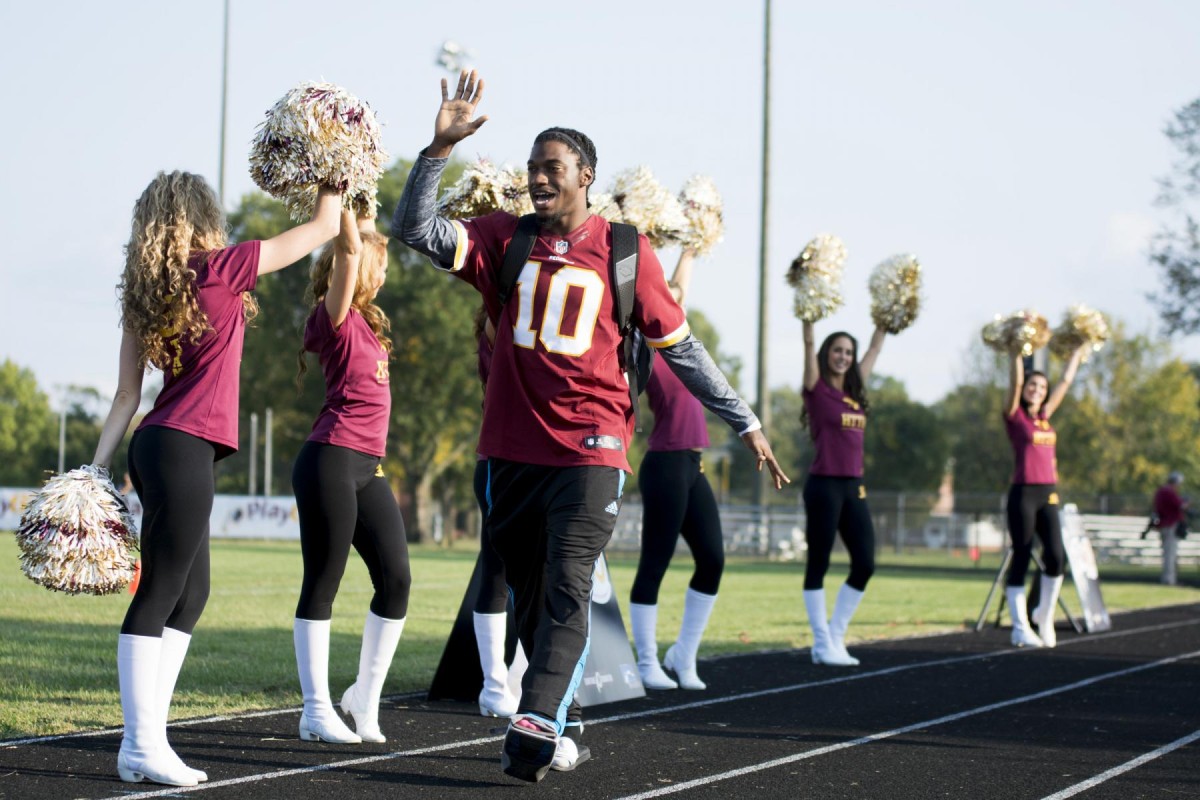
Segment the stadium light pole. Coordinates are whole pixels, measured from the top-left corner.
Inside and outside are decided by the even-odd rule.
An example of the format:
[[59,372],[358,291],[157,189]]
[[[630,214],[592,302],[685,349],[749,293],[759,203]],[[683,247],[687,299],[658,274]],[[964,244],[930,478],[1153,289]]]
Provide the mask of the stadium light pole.
[[[763,98],[760,229],[757,353],[757,414],[765,431],[770,429],[770,400],[767,380],[768,330],[767,282],[768,272],[768,238],[770,123],[770,55],[771,33],[771,0],[765,0],[763,76]],[[766,502],[768,487],[771,478],[769,470],[763,470],[756,481],[754,495],[756,507],[762,508]]]
[[224,0],[222,62],[220,125],[218,164],[218,197],[223,210],[225,206],[225,197],[224,192],[225,176],[226,122],[227,100],[228,47],[229,27],[229,0]]

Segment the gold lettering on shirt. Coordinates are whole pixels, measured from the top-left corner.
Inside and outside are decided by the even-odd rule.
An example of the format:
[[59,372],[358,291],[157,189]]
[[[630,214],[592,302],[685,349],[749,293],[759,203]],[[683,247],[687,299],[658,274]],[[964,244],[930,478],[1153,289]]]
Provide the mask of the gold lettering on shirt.
[[160,334],[164,340],[164,347],[169,351],[173,350],[173,354],[169,370],[173,378],[182,372],[182,365],[181,360],[182,348],[179,323],[173,325],[160,330]]
[[858,413],[854,413],[846,412],[841,415],[841,420],[843,429],[854,429],[865,430],[866,420],[865,415]]
[[1034,431],[1032,435],[1032,442],[1034,446],[1039,446],[1052,447],[1056,445],[1056,432],[1052,431]]
[[389,383],[389,368],[387,360],[379,360],[377,363],[377,368],[376,379],[377,383]]
[[842,401],[856,411],[862,410],[860,404],[855,401],[851,398],[846,396],[842,396]]

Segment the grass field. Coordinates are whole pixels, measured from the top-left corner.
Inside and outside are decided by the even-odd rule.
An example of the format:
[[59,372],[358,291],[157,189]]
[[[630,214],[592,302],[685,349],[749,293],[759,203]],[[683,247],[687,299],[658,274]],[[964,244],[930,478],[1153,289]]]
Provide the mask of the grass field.
[[[12,535],[0,534],[0,600],[0,739],[121,725],[114,645],[129,596],[67,596],[40,588],[22,576]],[[224,541],[215,541],[212,550],[212,593],[179,681],[172,716],[178,718],[300,704],[290,629],[302,570],[298,542]],[[943,552],[900,554],[881,552],[877,571],[849,634],[853,641],[961,630],[975,621],[999,565],[999,554],[986,554],[978,567],[963,557]],[[801,596],[803,564],[730,559],[701,656],[810,645]],[[476,552],[468,543],[459,549],[415,548],[412,553],[413,587],[406,629],[389,676],[388,694],[428,688],[472,569]],[[369,580],[360,562],[352,558],[335,607],[330,675],[334,698],[354,679],[362,619],[370,597]],[[1102,566],[1102,588],[1109,611],[1200,601],[1200,588],[1159,586],[1155,569]],[[679,625],[683,594],[690,576],[689,560],[682,556],[669,571],[660,594],[659,643],[665,648]],[[624,609],[636,566],[635,556],[614,555],[610,561],[612,580]],[[836,554],[826,585],[831,600],[845,573],[844,554]],[[1064,588],[1069,607],[1078,608],[1072,589]]]

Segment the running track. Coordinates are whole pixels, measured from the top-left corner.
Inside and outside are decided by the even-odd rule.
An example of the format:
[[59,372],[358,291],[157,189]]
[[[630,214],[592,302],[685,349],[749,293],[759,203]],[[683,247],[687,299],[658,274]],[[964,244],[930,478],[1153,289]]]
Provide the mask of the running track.
[[552,773],[536,787],[509,779],[498,769],[499,729],[464,704],[428,703],[416,695],[390,699],[380,716],[387,744],[343,746],[299,742],[296,736],[298,708],[172,723],[172,743],[187,762],[207,770],[211,781],[193,789],[122,783],[113,774],[119,730],[0,742],[0,799],[173,797],[310,800],[422,797],[441,798],[543,796],[586,798],[958,798],[1017,800],[1021,798],[1200,798],[1200,604],[1115,615],[1113,632],[1078,636],[1061,627],[1055,651],[1010,649],[1007,629],[880,642],[852,648],[864,665],[848,669],[813,666],[806,650],[737,656],[701,662],[708,691],[654,693],[650,698],[591,708],[585,739],[594,756],[572,773]]

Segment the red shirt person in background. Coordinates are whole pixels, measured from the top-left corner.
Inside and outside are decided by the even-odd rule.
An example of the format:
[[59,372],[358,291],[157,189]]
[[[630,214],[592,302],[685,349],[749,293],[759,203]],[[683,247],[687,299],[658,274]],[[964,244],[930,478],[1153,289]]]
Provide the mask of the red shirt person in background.
[[1167,585],[1175,585],[1177,581],[1177,555],[1180,526],[1184,523],[1188,503],[1178,492],[1184,478],[1180,472],[1174,471],[1168,476],[1167,483],[1158,489],[1155,494],[1153,504],[1158,529],[1162,537],[1163,565],[1161,582]]

